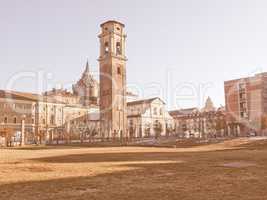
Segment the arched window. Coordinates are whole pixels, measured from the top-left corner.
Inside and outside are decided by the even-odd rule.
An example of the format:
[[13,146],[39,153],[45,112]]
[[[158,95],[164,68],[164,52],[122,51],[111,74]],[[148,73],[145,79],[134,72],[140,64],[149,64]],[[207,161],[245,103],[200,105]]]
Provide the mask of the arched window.
[[18,118],[14,117],[13,122],[15,125],[17,123],[17,119]]
[[117,55],[121,55],[122,53],[121,48],[121,44],[122,43],[118,42],[116,44],[116,53]]
[[4,119],[4,123],[8,123],[8,118],[6,116]]
[[105,42],[104,51],[105,49],[105,53],[106,55],[109,51],[109,43],[107,42]]
[[121,69],[119,65],[117,68],[117,74],[121,75]]

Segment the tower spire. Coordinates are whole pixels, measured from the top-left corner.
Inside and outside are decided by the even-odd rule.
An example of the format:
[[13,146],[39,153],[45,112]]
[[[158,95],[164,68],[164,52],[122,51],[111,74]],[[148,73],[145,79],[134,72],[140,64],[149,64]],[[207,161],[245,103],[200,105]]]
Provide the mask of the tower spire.
[[86,66],[85,73],[89,73],[89,62],[87,58]]

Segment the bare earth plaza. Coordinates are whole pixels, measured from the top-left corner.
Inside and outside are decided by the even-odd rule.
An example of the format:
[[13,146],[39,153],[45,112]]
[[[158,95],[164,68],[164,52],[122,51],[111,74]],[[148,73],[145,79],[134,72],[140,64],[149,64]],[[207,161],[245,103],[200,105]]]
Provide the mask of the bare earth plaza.
[[[267,200],[267,72],[261,71],[222,82],[224,89],[224,104],[216,107],[211,96],[205,96],[203,105],[192,107],[181,107],[169,108],[168,101],[161,96],[142,97],[128,88],[128,70],[127,39],[132,36],[127,34],[127,25],[118,20],[105,20],[99,27],[99,34],[95,36],[98,43],[98,78],[94,75],[89,61],[84,62],[83,72],[67,87],[54,88],[37,93],[5,89],[0,89],[0,200],[61,200],[65,199],[76,200],[153,200],[157,199],[168,200]],[[147,79],[153,79],[153,75],[148,75]]]
[[0,160],[1,171],[0,176],[0,199],[7,200],[27,199],[31,200],[38,199],[43,200],[52,199],[56,200],[67,199],[98,199],[103,200],[112,199],[169,199],[200,200],[213,199],[234,200],[238,199],[249,200],[263,200],[267,196],[266,187],[267,175],[266,171],[267,165],[266,155],[267,151],[267,141],[250,141],[246,139],[237,139],[232,141],[216,144],[193,147],[184,146],[176,149],[172,148],[116,147],[111,148],[63,147],[30,148],[20,149],[1,149]]

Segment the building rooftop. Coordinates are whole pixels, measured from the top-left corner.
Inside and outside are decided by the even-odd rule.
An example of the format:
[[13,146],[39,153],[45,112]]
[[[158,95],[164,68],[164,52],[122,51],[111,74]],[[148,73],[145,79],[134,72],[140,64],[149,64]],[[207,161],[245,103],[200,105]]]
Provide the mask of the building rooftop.
[[194,107],[192,108],[181,109],[177,110],[169,111],[169,114],[172,116],[182,115],[186,115],[191,114],[199,110],[197,109],[199,108]]
[[127,106],[135,105],[142,104],[148,104],[154,101],[155,100],[159,99],[159,100],[163,102],[164,105],[166,103],[161,99],[158,97],[154,97],[156,98],[144,99],[135,101],[127,102]]
[[37,94],[31,93],[22,92],[12,91],[0,90],[0,97],[3,98],[19,100],[33,101],[36,102],[44,102],[53,103],[64,104],[64,103],[55,99],[50,97]]
[[267,77],[267,72],[261,72],[263,73],[258,73],[252,76],[249,76],[241,78],[233,79],[225,81],[224,80],[224,84],[230,84],[238,82],[242,83],[240,82],[245,81],[255,81],[260,80],[261,77]]
[[53,88],[51,91],[47,91],[43,93],[43,95],[48,96],[57,96],[70,97],[74,96],[73,94],[65,89],[57,89]]
[[111,20],[107,21],[101,24],[100,26],[102,27],[106,24],[111,23],[115,23],[121,25],[123,27],[124,27],[126,26],[122,23],[115,20]]

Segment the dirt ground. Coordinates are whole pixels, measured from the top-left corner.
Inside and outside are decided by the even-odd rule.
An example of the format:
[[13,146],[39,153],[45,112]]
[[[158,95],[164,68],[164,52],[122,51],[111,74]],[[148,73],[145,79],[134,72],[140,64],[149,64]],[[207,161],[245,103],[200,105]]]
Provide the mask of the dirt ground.
[[63,199],[84,200],[96,199],[101,200],[131,200],[135,199],[142,200],[168,199],[174,200],[267,200],[267,140],[253,140],[245,139],[237,139],[216,144],[197,146],[189,148],[168,148],[124,147],[91,148],[85,147],[37,147],[17,149],[0,149],[0,200],[59,200]]

